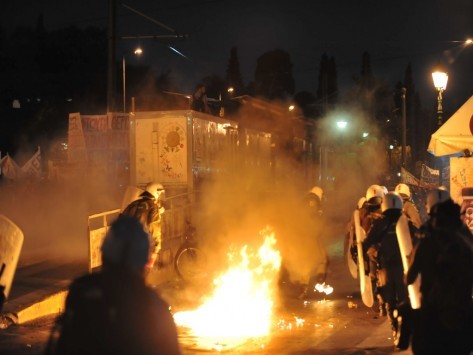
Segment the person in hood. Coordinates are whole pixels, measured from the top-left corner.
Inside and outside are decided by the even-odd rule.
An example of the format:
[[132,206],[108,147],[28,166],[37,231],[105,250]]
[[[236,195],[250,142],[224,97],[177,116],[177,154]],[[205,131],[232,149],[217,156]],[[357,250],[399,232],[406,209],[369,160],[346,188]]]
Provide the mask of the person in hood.
[[196,89],[191,98],[191,109],[195,111],[201,112],[209,114],[211,113],[211,111],[208,105],[208,99],[206,93],[206,89],[205,85],[201,84],[196,85]]
[[64,314],[58,318],[55,330],[60,333],[56,342],[52,336],[45,354],[111,354],[120,355],[137,354],[158,355],[181,354],[178,342],[177,330],[168,305],[157,293],[146,285],[144,275],[149,256],[149,236],[138,219],[122,214],[110,227],[101,247],[103,266],[100,271],[77,278],[70,286],[66,301]]
[[417,325],[414,329],[412,343],[413,354],[470,354],[473,350],[473,306],[472,299],[473,277],[473,238],[471,232],[462,222],[460,214],[460,206],[453,202],[448,191],[441,189],[435,189],[428,193],[426,201],[426,208],[429,218],[421,229],[422,237],[415,249],[413,260],[406,278],[407,284],[413,284],[420,275],[421,305]]

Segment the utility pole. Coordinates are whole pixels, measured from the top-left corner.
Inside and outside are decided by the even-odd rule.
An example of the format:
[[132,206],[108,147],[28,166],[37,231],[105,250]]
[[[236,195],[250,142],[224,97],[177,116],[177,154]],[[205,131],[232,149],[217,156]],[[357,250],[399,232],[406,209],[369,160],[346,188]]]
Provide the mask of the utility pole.
[[402,142],[401,161],[402,167],[406,168],[406,89],[404,86],[401,90],[402,108]]
[[113,112],[115,109],[115,97],[114,93],[115,89],[115,63],[116,41],[116,0],[109,0],[108,27],[108,53],[107,76],[107,112]]

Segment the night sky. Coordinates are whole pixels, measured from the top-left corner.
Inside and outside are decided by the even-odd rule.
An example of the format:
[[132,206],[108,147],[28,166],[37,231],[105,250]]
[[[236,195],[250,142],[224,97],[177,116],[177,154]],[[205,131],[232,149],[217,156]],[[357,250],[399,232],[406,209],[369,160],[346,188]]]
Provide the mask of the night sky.
[[[444,104],[447,110],[454,111],[473,94],[473,45],[464,49],[461,42],[473,36],[473,0],[425,0],[373,1],[333,0],[327,1],[311,0],[273,1],[253,0],[227,1],[223,0],[179,1],[128,0],[125,4],[183,34],[190,34],[188,39],[173,43],[174,47],[187,56],[190,60],[179,56],[167,48],[164,44],[154,40],[120,40],[117,46],[117,57],[140,44],[144,51],[141,61],[154,67],[160,73],[172,68],[172,76],[181,92],[190,92],[198,81],[208,74],[217,74],[224,78],[231,46],[237,47],[244,84],[253,80],[257,58],[265,52],[278,48],[287,51],[291,56],[297,92],[304,90],[316,93],[320,58],[323,53],[335,57],[338,74],[338,83],[341,90],[353,83],[353,76],[360,73],[362,52],[367,51],[370,55],[373,74],[383,78],[391,85],[403,80],[406,66],[411,63],[416,87],[421,96],[423,106],[432,107],[437,99],[430,72],[439,60],[447,64],[449,79]],[[48,31],[72,25],[105,27],[107,23],[108,0],[2,0],[1,25],[9,31],[19,25],[34,26],[39,14],[43,13],[45,26]],[[171,34],[167,30],[124,7],[117,0],[117,37],[127,36]]]

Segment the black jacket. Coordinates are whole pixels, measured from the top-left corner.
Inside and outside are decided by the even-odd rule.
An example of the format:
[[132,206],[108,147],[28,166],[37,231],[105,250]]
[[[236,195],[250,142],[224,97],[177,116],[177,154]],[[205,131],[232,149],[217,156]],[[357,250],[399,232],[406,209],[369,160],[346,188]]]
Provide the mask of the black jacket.
[[147,354],[151,355],[164,354],[180,354],[180,349],[178,344],[176,327],[168,306],[154,291],[146,286],[144,279],[134,272],[124,269],[111,269],[87,275],[77,279],[71,285],[66,301],[65,312],[61,320],[60,334],[54,354]]
[[371,246],[376,246],[378,250],[378,258],[381,267],[398,266],[402,266],[402,263],[399,246],[396,233],[396,224],[402,213],[402,210],[391,209],[383,212],[382,217],[374,221],[373,225],[365,240],[363,242],[363,249],[365,253]]

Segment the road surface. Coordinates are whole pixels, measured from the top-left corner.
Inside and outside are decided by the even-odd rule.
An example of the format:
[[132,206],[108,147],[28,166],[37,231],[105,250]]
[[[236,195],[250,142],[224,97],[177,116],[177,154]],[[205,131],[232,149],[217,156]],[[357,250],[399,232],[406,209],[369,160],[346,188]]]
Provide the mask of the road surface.
[[[335,354],[411,354],[410,350],[399,352],[394,349],[390,327],[386,318],[379,318],[376,311],[364,306],[360,300],[358,284],[350,275],[343,260],[342,242],[341,241],[327,247],[331,260],[327,281],[334,289],[333,294],[308,301],[297,299],[297,293],[285,292],[282,304],[276,309],[273,329],[269,337],[262,339],[252,339],[236,346],[225,342],[218,344],[206,343],[192,337],[185,329],[179,328],[179,340],[184,354],[220,352],[246,354]],[[15,325],[0,331],[0,353],[5,355],[28,354],[43,354],[51,330],[54,324],[54,316],[47,316],[22,325]],[[168,301],[174,311],[182,308],[180,301],[183,293],[194,291],[177,282],[168,282],[157,287],[158,292]],[[296,318],[303,321],[302,326],[296,326]]]

